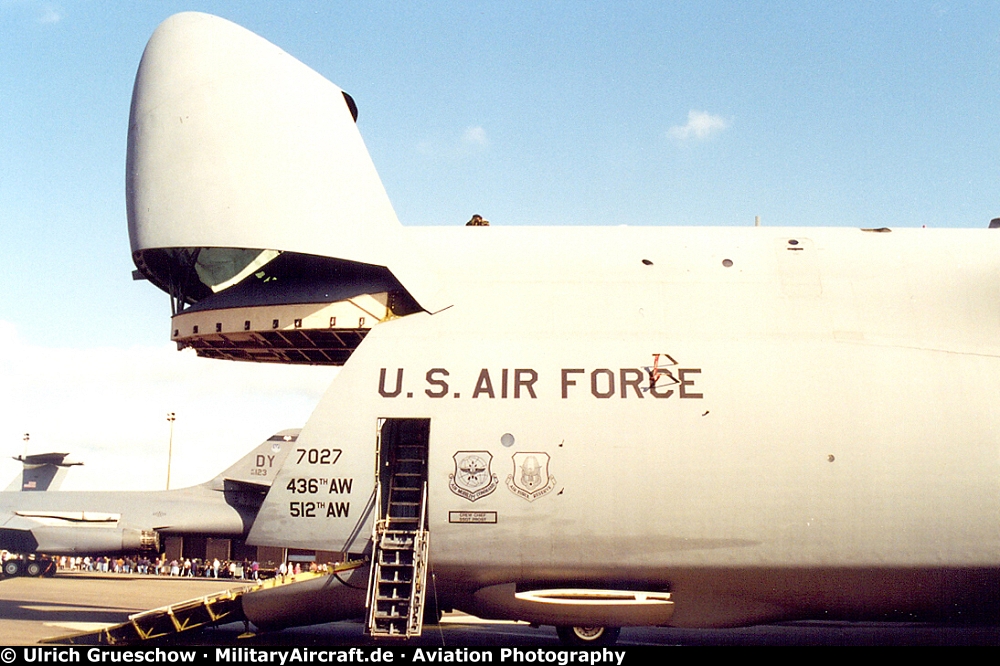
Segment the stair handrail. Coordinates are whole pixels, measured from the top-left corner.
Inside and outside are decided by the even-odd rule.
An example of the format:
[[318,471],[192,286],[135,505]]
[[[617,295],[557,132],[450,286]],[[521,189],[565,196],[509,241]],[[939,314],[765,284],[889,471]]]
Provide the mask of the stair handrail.
[[382,485],[381,481],[382,465],[382,430],[387,420],[379,419],[375,451],[374,492],[375,499],[373,508],[375,515],[372,527],[372,561],[370,567],[368,589],[366,596],[366,607],[369,611],[369,626],[373,620],[375,606],[374,599],[378,568],[379,570],[378,554],[381,535],[386,530],[385,520],[381,517],[382,509]]
[[419,531],[426,532],[426,515],[428,491],[428,484],[427,480],[424,480],[423,485],[421,503],[420,519],[418,526]]
[[424,588],[427,567],[426,554],[428,532],[426,522],[428,491],[428,481],[424,480],[422,490],[420,517],[419,522],[414,534],[413,553],[413,576],[411,585],[409,616],[407,623],[407,637],[413,635],[417,636],[421,634],[424,599]]

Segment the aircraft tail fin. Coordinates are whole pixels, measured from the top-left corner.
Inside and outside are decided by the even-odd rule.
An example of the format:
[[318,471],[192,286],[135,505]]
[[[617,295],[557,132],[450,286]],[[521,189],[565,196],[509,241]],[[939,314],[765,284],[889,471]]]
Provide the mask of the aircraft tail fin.
[[58,490],[65,478],[71,466],[82,465],[78,462],[66,462],[67,453],[46,453],[13,457],[22,463],[22,471],[20,475],[16,476],[5,490],[9,492],[14,491],[34,492],[35,491]]
[[265,488],[270,487],[285,459],[292,449],[300,431],[299,429],[288,429],[277,432],[208,483],[215,489],[220,490],[224,489],[226,482],[244,484]]

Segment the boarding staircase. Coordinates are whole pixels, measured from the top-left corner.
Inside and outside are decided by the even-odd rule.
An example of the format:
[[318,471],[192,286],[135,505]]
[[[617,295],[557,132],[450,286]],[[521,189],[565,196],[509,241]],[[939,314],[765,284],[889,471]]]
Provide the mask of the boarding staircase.
[[159,608],[131,615],[126,622],[50,638],[42,639],[41,643],[80,645],[134,645],[148,640],[166,639],[177,634],[207,627],[241,621],[248,625],[249,621],[243,611],[243,597],[275,588],[295,585],[330,575],[337,577],[365,566],[363,559],[337,564],[332,570],[322,573],[304,572],[300,574],[267,579],[248,586],[235,587],[205,596],[187,600]]
[[371,577],[369,585],[367,633],[374,637],[408,638],[421,635],[422,630],[429,537],[427,525],[427,421],[406,419],[383,424],[380,440],[380,472],[378,481],[376,506],[380,508],[380,515],[374,526]]

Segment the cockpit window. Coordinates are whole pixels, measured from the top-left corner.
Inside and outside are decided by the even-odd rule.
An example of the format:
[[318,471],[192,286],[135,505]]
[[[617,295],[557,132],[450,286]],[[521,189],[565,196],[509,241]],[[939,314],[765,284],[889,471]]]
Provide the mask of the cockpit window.
[[397,314],[406,314],[420,309],[387,268],[331,258],[265,249],[196,247],[150,249],[134,252],[134,259],[141,274],[171,296],[172,315],[192,309],[213,309],[296,303],[327,303],[347,299],[360,294],[387,292],[397,294],[392,310]]
[[194,267],[201,283],[210,288],[213,293],[217,293],[239,282],[265,265],[279,255],[281,251],[225,248],[201,248],[196,257]]

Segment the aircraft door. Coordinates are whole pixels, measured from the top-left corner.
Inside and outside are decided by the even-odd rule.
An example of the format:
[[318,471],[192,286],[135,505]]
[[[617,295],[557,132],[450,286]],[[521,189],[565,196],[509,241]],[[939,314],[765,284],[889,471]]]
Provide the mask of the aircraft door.
[[428,451],[430,420],[410,418],[387,418],[379,420],[377,485],[378,495],[379,520],[390,522],[397,526],[413,529],[426,529],[425,524],[419,524],[424,487],[427,481]]
[[412,419],[380,419],[377,462],[376,501],[378,515],[373,532],[373,560],[368,600],[368,634],[375,636],[419,636],[422,630],[429,537],[427,529],[427,469],[430,420]]

